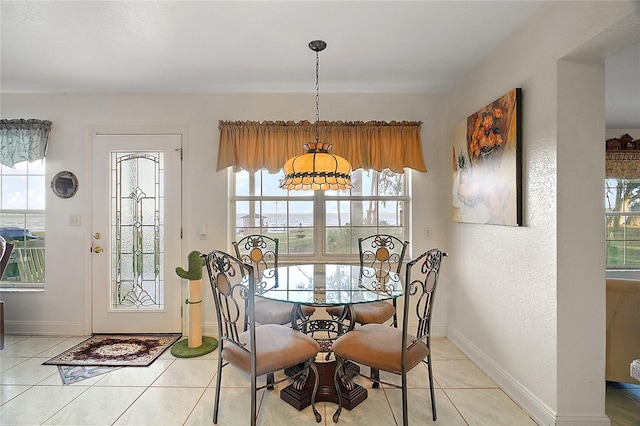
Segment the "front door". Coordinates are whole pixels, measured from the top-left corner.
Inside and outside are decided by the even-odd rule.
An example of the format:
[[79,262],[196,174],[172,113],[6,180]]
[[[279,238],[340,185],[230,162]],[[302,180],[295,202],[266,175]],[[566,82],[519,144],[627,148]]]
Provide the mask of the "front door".
[[181,264],[181,158],[182,140],[180,134],[93,134],[92,142],[92,332],[97,333],[158,333],[181,332],[181,281],[174,271],[176,266]]

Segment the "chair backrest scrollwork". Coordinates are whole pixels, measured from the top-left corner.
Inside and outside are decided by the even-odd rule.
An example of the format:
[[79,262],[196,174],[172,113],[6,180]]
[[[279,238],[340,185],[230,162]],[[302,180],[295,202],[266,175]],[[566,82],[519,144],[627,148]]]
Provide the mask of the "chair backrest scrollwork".
[[273,274],[278,265],[278,239],[264,235],[256,234],[248,235],[237,241],[232,242],[237,258],[243,262],[251,265],[255,268],[256,278],[259,281],[256,286],[260,287],[260,281],[262,281],[262,277],[267,278],[273,278],[273,275],[264,275],[267,274]]
[[360,265],[375,268],[382,271],[390,271],[400,273],[403,263],[407,247],[409,243],[391,235],[385,234],[378,234],[358,239],[359,252],[360,258]]
[[[407,264],[406,272],[404,300],[403,325],[409,324],[409,310],[415,312],[418,326],[415,335],[415,340],[411,342],[407,342],[407,337],[406,326],[404,326],[403,339],[403,347],[407,348],[419,340],[425,340],[429,348],[431,317],[435,294],[438,282],[442,258],[448,255],[439,249],[431,249],[421,255]],[[415,302],[410,303],[411,298],[415,299]]]
[[[240,259],[222,251],[214,250],[207,254],[203,254],[212,290],[216,312],[221,351],[225,342],[235,344],[242,347],[247,345],[239,340],[239,330],[243,325],[242,321],[243,317],[241,306],[247,306],[250,313],[254,311],[254,293],[255,289],[254,270],[252,265],[243,263]],[[255,327],[251,327],[251,341],[254,337]]]

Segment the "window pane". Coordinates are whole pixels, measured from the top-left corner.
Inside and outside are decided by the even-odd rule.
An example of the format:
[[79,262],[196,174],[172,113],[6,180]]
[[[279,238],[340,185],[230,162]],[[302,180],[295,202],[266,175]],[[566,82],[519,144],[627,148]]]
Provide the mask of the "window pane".
[[325,202],[325,213],[326,217],[325,221],[327,226],[342,226],[349,225],[354,222],[351,219],[351,210],[349,201],[333,200]]
[[45,181],[44,176],[29,176],[28,179],[28,201],[27,199],[29,209],[45,209]]
[[[360,203],[361,205],[361,209],[363,214],[362,225],[377,225],[378,219],[377,210],[376,208],[378,203],[374,200],[369,200]],[[354,202],[354,204],[358,205],[358,202]]]
[[328,254],[358,254],[357,242],[357,238],[354,238],[352,234],[352,229],[349,227],[327,227],[326,234],[326,249]]
[[15,246],[3,277],[2,286],[6,287],[44,283],[45,259],[44,253],[45,233],[45,199],[46,187],[44,174],[45,168],[43,159],[33,163],[23,162],[16,164],[14,169],[4,166],[0,168],[1,195],[0,200],[0,234]]
[[288,203],[288,225],[291,226],[305,227],[309,227],[313,228],[314,221],[313,206],[314,203],[310,201],[292,201]]
[[287,224],[287,201],[266,201],[262,203],[263,207],[263,213],[265,216],[264,225],[269,228],[269,232],[283,232]]
[[[269,174],[265,170],[251,174],[243,172],[233,174],[235,193],[231,204],[235,211],[235,240],[249,233],[262,233],[279,239],[279,255],[318,260],[334,260],[336,255],[345,261],[358,261],[357,238],[384,232],[404,238],[405,176],[389,172],[380,173],[366,170],[357,170],[352,173],[353,190],[347,191],[284,191],[278,188],[283,173]],[[316,252],[322,246],[325,252]]]
[[605,179],[605,212],[606,240],[606,253],[607,267],[635,267],[640,266],[640,179]]
[[[45,229],[44,227],[45,219],[44,213],[25,214],[26,229],[32,234],[27,233],[30,239],[35,240],[39,240],[41,244],[36,244],[36,245],[44,247],[44,243]],[[37,237],[39,238],[34,238],[33,236]]]
[[298,227],[290,228],[288,232],[288,254],[314,254],[314,227],[306,227],[300,226]]
[[265,171],[261,171],[262,179],[262,195],[267,196],[282,196],[287,192],[279,187],[280,180],[284,176],[281,174],[270,174]]
[[377,177],[377,172],[373,171],[361,171],[361,182],[358,189],[359,189],[358,195],[367,196],[373,196],[377,195],[377,183],[376,185]]
[[397,201],[378,201],[378,224],[382,226],[398,226],[401,224],[402,212],[402,203]]
[[249,195],[249,173],[245,171],[234,173],[235,183],[235,194],[238,195],[245,196]]
[[2,183],[2,209],[27,209],[27,183],[28,181],[27,176],[3,176]]
[[257,173],[253,174],[253,176],[250,175],[249,184],[249,186],[250,194],[259,196],[262,195],[262,172]]
[[399,196],[404,194],[404,175],[395,173],[389,170],[385,170],[379,174],[378,181],[378,195],[395,196]]

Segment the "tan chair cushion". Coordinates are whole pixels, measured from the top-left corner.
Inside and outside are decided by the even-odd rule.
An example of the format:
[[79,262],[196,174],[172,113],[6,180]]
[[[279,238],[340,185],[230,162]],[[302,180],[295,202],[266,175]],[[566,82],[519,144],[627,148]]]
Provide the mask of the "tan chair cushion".
[[[279,324],[283,325],[289,323],[291,320],[291,315],[293,304],[291,303],[265,299],[256,299],[254,305],[255,316],[257,324]],[[306,306],[302,305],[302,311],[305,316],[309,316],[313,314],[316,309],[312,306]]]
[[[381,324],[392,318],[395,312],[395,308],[390,303],[383,301],[376,302],[355,304],[352,307],[355,313],[355,322],[362,324]],[[344,308],[343,306],[332,306],[326,308],[327,312],[334,317],[340,316]]]
[[[381,370],[397,373],[401,372],[401,362],[402,330],[382,324],[366,324],[347,333],[336,340],[332,346],[333,352],[340,357]],[[429,350],[424,342],[420,341],[410,348],[407,354],[407,370],[414,368],[429,354]],[[409,341],[413,340],[413,336],[408,336]]]
[[[258,376],[269,372],[276,371],[298,364],[315,357],[320,349],[319,344],[311,337],[285,326],[274,324],[269,324],[256,327],[256,368]],[[222,352],[222,358],[249,374],[251,373],[250,352],[230,342],[225,342]],[[240,334],[240,340],[248,345],[250,338],[249,331]]]

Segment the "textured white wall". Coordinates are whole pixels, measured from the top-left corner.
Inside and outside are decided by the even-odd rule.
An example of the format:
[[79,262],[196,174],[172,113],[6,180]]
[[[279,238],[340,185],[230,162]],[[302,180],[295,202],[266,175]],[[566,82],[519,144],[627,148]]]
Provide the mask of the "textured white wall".
[[[604,424],[604,319],[604,298],[599,296],[604,282],[601,208],[602,156],[603,121],[563,109],[584,101],[583,114],[597,113],[603,89],[598,83],[599,65],[591,60],[584,66],[568,61],[559,66],[557,61],[585,42],[597,38],[638,7],[638,2],[544,2],[533,18],[482,61],[446,95],[404,95],[328,94],[320,96],[323,120],[423,120],[422,136],[428,174],[413,173],[412,248],[414,255],[436,245],[452,254],[445,261],[435,314],[435,331],[448,327],[448,335],[543,424]],[[62,169],[72,170],[80,178],[80,192],[70,200],[60,200],[49,194],[47,201],[47,287],[45,292],[25,294],[5,293],[7,331],[52,334],[89,332],[90,312],[88,304],[90,245],[90,150],[88,134],[91,128],[186,128],[185,179],[183,265],[188,251],[227,246],[227,210],[219,202],[227,198],[227,173],[215,171],[219,120],[297,120],[314,118],[313,94],[129,95],[2,94],[2,118],[37,118],[53,120],[46,179]],[[456,123],[514,87],[523,87],[523,160],[524,226],[520,228],[450,223],[451,161],[450,133]],[[201,222],[209,225],[209,240],[200,241],[196,229]],[[82,214],[82,227],[69,227],[69,214]],[[625,23],[627,33],[638,32],[638,18]],[[423,228],[432,227],[433,239],[424,241]],[[604,43],[615,51],[615,36]],[[594,229],[594,234],[579,236],[579,230]],[[580,145],[598,144],[598,153],[591,145],[582,153]],[[577,187],[583,192],[581,198],[572,195]],[[585,91],[572,101],[574,90]],[[206,299],[205,311],[212,311],[211,303]],[[586,127],[574,133],[573,129],[586,122]]]
[[[542,424],[609,424],[604,412],[604,232],[602,228],[602,195],[604,171],[604,47],[594,42],[579,59],[584,62],[558,61],[601,34],[638,8],[637,2],[545,2],[523,26],[491,54],[484,58],[448,93],[448,128],[516,86],[523,88],[523,161],[524,227],[518,228],[452,223],[449,228],[448,243],[455,255],[450,259],[455,272],[447,334],[456,342]],[[610,36],[603,44],[613,51],[629,40]]]
[[[44,292],[26,293],[4,293],[0,295],[6,302],[6,323],[8,332],[58,334],[81,334],[90,332],[90,308],[88,304],[91,233],[90,136],[91,129],[109,130],[177,129],[186,132],[184,175],[184,229],[183,258],[177,260],[175,266],[185,266],[187,253],[194,249],[204,252],[214,248],[228,249],[227,171],[216,172],[218,141],[218,120],[313,120],[315,116],[314,94],[200,94],[184,95],[162,94],[155,95],[6,94],[2,95],[2,118],[34,118],[47,119],[53,122],[47,157],[47,182],[59,170],[71,170],[79,177],[80,185],[78,195],[64,201],[47,192],[47,241],[46,288]],[[418,254],[435,245],[444,246],[446,221],[441,200],[448,192],[442,181],[448,181],[449,175],[442,175],[449,163],[442,160],[447,157],[442,95],[380,94],[321,94],[322,120],[414,120],[423,122],[422,138],[426,165],[429,173],[412,173],[414,183],[412,252]],[[440,294],[434,327],[436,333],[445,334],[447,289]],[[209,298],[205,298],[205,330],[212,333],[213,308]],[[208,223],[208,241],[199,240],[198,225]],[[82,214],[82,227],[69,226],[70,214]],[[432,227],[432,240],[425,241],[422,230],[426,226]]]

